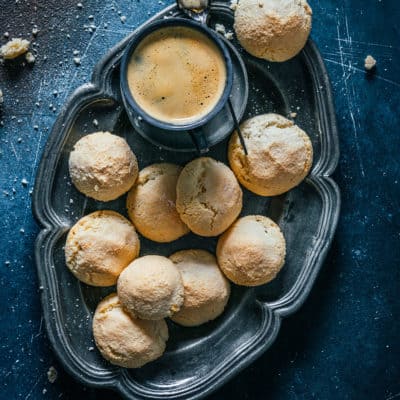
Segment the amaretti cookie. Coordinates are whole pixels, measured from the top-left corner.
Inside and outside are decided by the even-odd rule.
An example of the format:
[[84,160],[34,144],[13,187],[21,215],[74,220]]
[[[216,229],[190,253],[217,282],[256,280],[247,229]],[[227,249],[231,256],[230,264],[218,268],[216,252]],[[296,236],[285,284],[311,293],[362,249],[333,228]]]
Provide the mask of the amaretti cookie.
[[218,266],[215,256],[208,252],[203,250],[183,250],[173,254],[169,257],[179,270],[182,276],[184,288],[184,301],[180,310],[170,318],[175,322],[184,326],[197,326],[207,322],[216,318],[222,313],[228,301],[230,294],[230,284],[221,271]]
[[175,240],[189,232],[189,228],[184,223],[181,219],[176,209],[176,184],[182,167],[173,164],[165,163],[151,165],[140,171],[137,181],[133,187],[129,192],[127,199],[127,208],[129,216],[139,232],[148,239],[158,242],[169,242]]
[[272,196],[281,194],[295,187],[306,177],[312,165],[313,154],[312,143],[306,133],[291,121],[280,115],[271,113],[255,116],[243,122],[240,126],[248,151],[248,155],[244,154],[237,132],[233,134],[229,142],[228,157],[230,165],[241,184],[249,190],[259,195],[266,196]]
[[156,320],[168,317],[179,310],[183,302],[184,291],[181,276],[178,270],[175,266],[168,258],[156,255],[147,255],[137,259],[128,266],[121,274],[118,280],[117,291],[121,302],[128,312],[132,315],[143,319]]
[[242,191],[233,173],[227,166],[220,162],[208,157],[200,157],[187,164],[183,169],[178,179],[176,190],[177,190],[176,208],[181,218],[192,231],[201,236],[217,236],[226,230],[236,219],[240,213],[242,208]]
[[102,201],[108,201],[116,199],[129,190],[137,179],[138,171],[137,159],[125,139],[107,132],[97,132],[85,136],[78,140],[70,154],[69,163],[69,171],[73,183],[78,190],[87,196]]
[[286,246],[284,237],[278,225],[268,218],[260,215],[254,215],[241,218],[234,223],[231,228],[220,237],[217,246],[217,257],[219,266],[227,278],[238,285],[249,286],[255,286],[264,284],[272,280],[282,268],[285,258]]
[[89,285],[98,286],[110,286],[116,284],[118,277],[123,269],[138,256],[140,248],[140,244],[138,236],[132,223],[121,215],[113,211],[104,210],[92,213],[82,218],[72,227],[67,236],[65,248],[65,253],[66,265],[79,280]]
[[96,345],[104,358],[115,365],[127,368],[138,368],[160,357],[164,352],[168,338],[168,327],[164,320],[151,321],[134,318],[124,310],[118,298],[117,294],[114,293],[103,299],[97,306],[93,319],[93,332]]
[[312,11],[306,0],[240,0],[235,12],[234,27],[237,37],[242,46],[251,54],[257,57],[266,59],[270,61],[285,61],[295,56],[301,51],[305,44],[311,31],[312,19]]

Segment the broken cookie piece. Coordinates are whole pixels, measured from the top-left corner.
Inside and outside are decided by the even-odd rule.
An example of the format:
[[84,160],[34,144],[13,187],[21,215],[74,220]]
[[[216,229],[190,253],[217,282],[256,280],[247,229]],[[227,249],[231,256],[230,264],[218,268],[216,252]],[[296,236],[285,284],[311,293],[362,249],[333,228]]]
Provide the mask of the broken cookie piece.
[[25,56],[25,58],[28,64],[34,64],[36,60],[35,56],[30,52],[27,52]]
[[8,42],[0,48],[0,56],[1,56],[5,59],[14,59],[23,54],[27,52],[30,44],[31,43],[27,40],[19,38],[14,38]]
[[231,0],[230,6],[229,8],[234,11],[236,11],[238,4],[238,0]]
[[376,67],[376,63],[377,63],[375,59],[370,55],[369,55],[365,58],[365,62],[364,66],[367,71],[371,71],[372,69]]
[[225,37],[226,39],[231,40],[233,39],[233,32],[229,31],[226,31],[225,25],[217,23],[215,26],[215,30],[218,34],[219,33]]

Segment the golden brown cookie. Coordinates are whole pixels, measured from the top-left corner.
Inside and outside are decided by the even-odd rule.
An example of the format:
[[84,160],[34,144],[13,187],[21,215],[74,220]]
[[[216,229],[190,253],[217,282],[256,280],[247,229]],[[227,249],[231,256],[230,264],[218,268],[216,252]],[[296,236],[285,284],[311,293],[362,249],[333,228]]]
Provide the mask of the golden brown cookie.
[[156,320],[171,316],[174,313],[178,311],[182,304],[184,291],[181,276],[178,269],[175,266],[168,258],[156,255],[148,255],[139,258],[132,262],[120,275],[117,288],[119,299],[127,311],[133,316],[143,319]]
[[163,163],[151,165],[140,171],[137,181],[133,187],[129,192],[127,199],[127,207],[129,216],[137,229],[142,235],[151,240],[158,242],[169,242],[175,240],[189,232],[189,228],[182,221],[176,209],[176,184],[182,167],[173,164]]
[[233,134],[229,142],[228,157],[230,165],[241,184],[249,190],[259,195],[266,196],[280,195],[298,185],[307,175],[312,165],[313,153],[312,144],[307,134],[291,121],[278,114],[264,114],[246,120],[240,126],[248,152],[246,156],[241,145],[237,132]]
[[264,284],[274,279],[277,274],[283,266],[285,259],[286,246],[284,237],[278,225],[268,218],[260,215],[253,215],[238,219],[219,239],[217,247],[217,257],[219,265],[226,277],[236,284],[246,286],[256,286]]
[[125,139],[107,132],[97,132],[85,136],[78,140],[70,154],[69,163],[69,171],[73,183],[78,190],[87,196],[102,201],[108,201],[113,200],[119,197],[130,189],[136,180],[138,173],[138,166],[136,157],[125,140]]
[[233,223],[240,213],[242,208],[242,192],[233,172],[224,164],[209,157],[201,157],[192,161],[185,166],[180,175],[177,184],[177,195],[176,208],[181,218],[192,231],[197,234],[203,236],[216,236],[222,233]]
[[123,269],[138,256],[140,248],[140,243],[134,227],[131,222],[116,212],[107,210],[93,212],[82,218],[71,228],[66,239],[65,252],[66,264],[73,274],[81,281],[89,285],[98,286],[110,286],[116,284],[118,277]]
[[266,59],[270,61],[285,61],[295,56],[301,51],[305,44],[311,31],[312,19],[312,11],[306,0],[240,0],[235,12],[234,27],[237,37],[241,45],[251,54],[257,57]]
[[14,59],[27,52],[29,48],[30,44],[31,43],[27,40],[19,38],[12,38],[14,39],[8,41],[7,43],[0,47],[0,57],[3,57],[5,60],[10,59]]
[[142,320],[134,318],[125,311],[120,302],[116,293],[114,293],[103,299],[97,306],[93,319],[93,333],[96,345],[104,358],[113,364],[127,368],[138,368],[160,357],[164,352],[168,338],[168,328],[165,320],[151,321]]
[[216,318],[222,313],[228,301],[230,293],[230,284],[224,276],[218,266],[215,256],[208,252],[203,250],[183,250],[173,254],[169,257],[179,270],[182,276],[184,288],[184,302],[180,310],[170,318],[175,322],[184,326],[197,326],[207,322]]

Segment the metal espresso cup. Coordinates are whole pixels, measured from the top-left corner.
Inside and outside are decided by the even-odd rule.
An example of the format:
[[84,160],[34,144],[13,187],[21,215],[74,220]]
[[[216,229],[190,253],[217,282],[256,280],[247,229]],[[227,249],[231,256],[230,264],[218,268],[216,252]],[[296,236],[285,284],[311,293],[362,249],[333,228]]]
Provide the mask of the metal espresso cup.
[[[192,20],[180,18],[169,18],[154,22],[139,30],[128,45],[122,58],[120,74],[120,85],[123,102],[129,118],[136,131],[152,143],[160,147],[179,151],[183,147],[188,147],[188,143],[192,145],[199,153],[204,153],[208,151],[210,144],[207,135],[202,127],[215,117],[224,107],[228,101],[232,89],[233,75],[232,61],[228,49],[219,37],[210,29],[205,25],[199,23]],[[224,89],[220,98],[212,110],[207,114],[192,122],[183,125],[179,125],[158,120],[151,116],[141,107],[137,104],[132,95],[128,83],[128,65],[132,55],[136,48],[146,36],[162,27],[181,26],[198,30],[212,40],[220,51],[224,61],[226,69],[226,80]],[[212,145],[224,139],[229,133],[228,131],[226,134],[212,140]],[[168,140],[166,144],[165,135],[168,135]]]

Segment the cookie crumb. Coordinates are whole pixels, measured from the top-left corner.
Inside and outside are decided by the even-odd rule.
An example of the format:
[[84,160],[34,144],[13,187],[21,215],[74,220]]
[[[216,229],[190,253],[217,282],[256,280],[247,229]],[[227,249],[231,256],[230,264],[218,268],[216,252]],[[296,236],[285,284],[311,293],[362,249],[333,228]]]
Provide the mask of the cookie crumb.
[[126,22],[127,18],[126,16],[122,15],[120,18],[121,22],[124,23]]
[[7,38],[5,39],[9,38],[9,34],[10,33],[6,32],[3,34],[4,38]]
[[82,9],[83,8],[83,4],[81,3],[77,3],[77,7],[78,9]]
[[297,117],[297,113],[295,112],[291,112],[290,115],[291,118],[296,118]]
[[14,59],[21,55],[26,53],[28,51],[30,43],[29,41],[24,39],[18,38],[13,38],[12,40],[8,41],[5,45],[1,46],[0,51],[0,56],[1,56],[5,59]]
[[39,32],[39,29],[36,27],[35,26],[32,30],[32,34],[35,38]]
[[28,184],[28,182],[24,177],[21,181],[22,186],[26,187]]
[[73,59],[74,63],[78,66],[81,65],[81,59],[78,57],[74,57]]
[[372,69],[376,67],[376,63],[377,63],[375,59],[370,55],[369,55],[365,58],[365,62],[364,66],[367,71],[371,71]]
[[231,40],[233,39],[233,32],[229,31],[226,31],[225,25],[217,23],[215,26],[215,31],[218,33],[222,34],[226,39]]
[[220,33],[224,35],[226,34],[226,29],[224,25],[222,24],[217,23],[215,26],[215,31],[218,33]]
[[54,383],[56,381],[58,374],[56,369],[52,366],[51,366],[47,372],[48,381],[51,383]]
[[27,52],[25,56],[25,58],[29,65],[30,64],[36,63],[35,62],[35,57],[31,52]]
[[236,10],[238,6],[238,0],[231,0],[230,7],[231,10],[236,11]]
[[97,119],[93,119],[93,121],[92,122],[95,127],[98,127],[99,124]]

